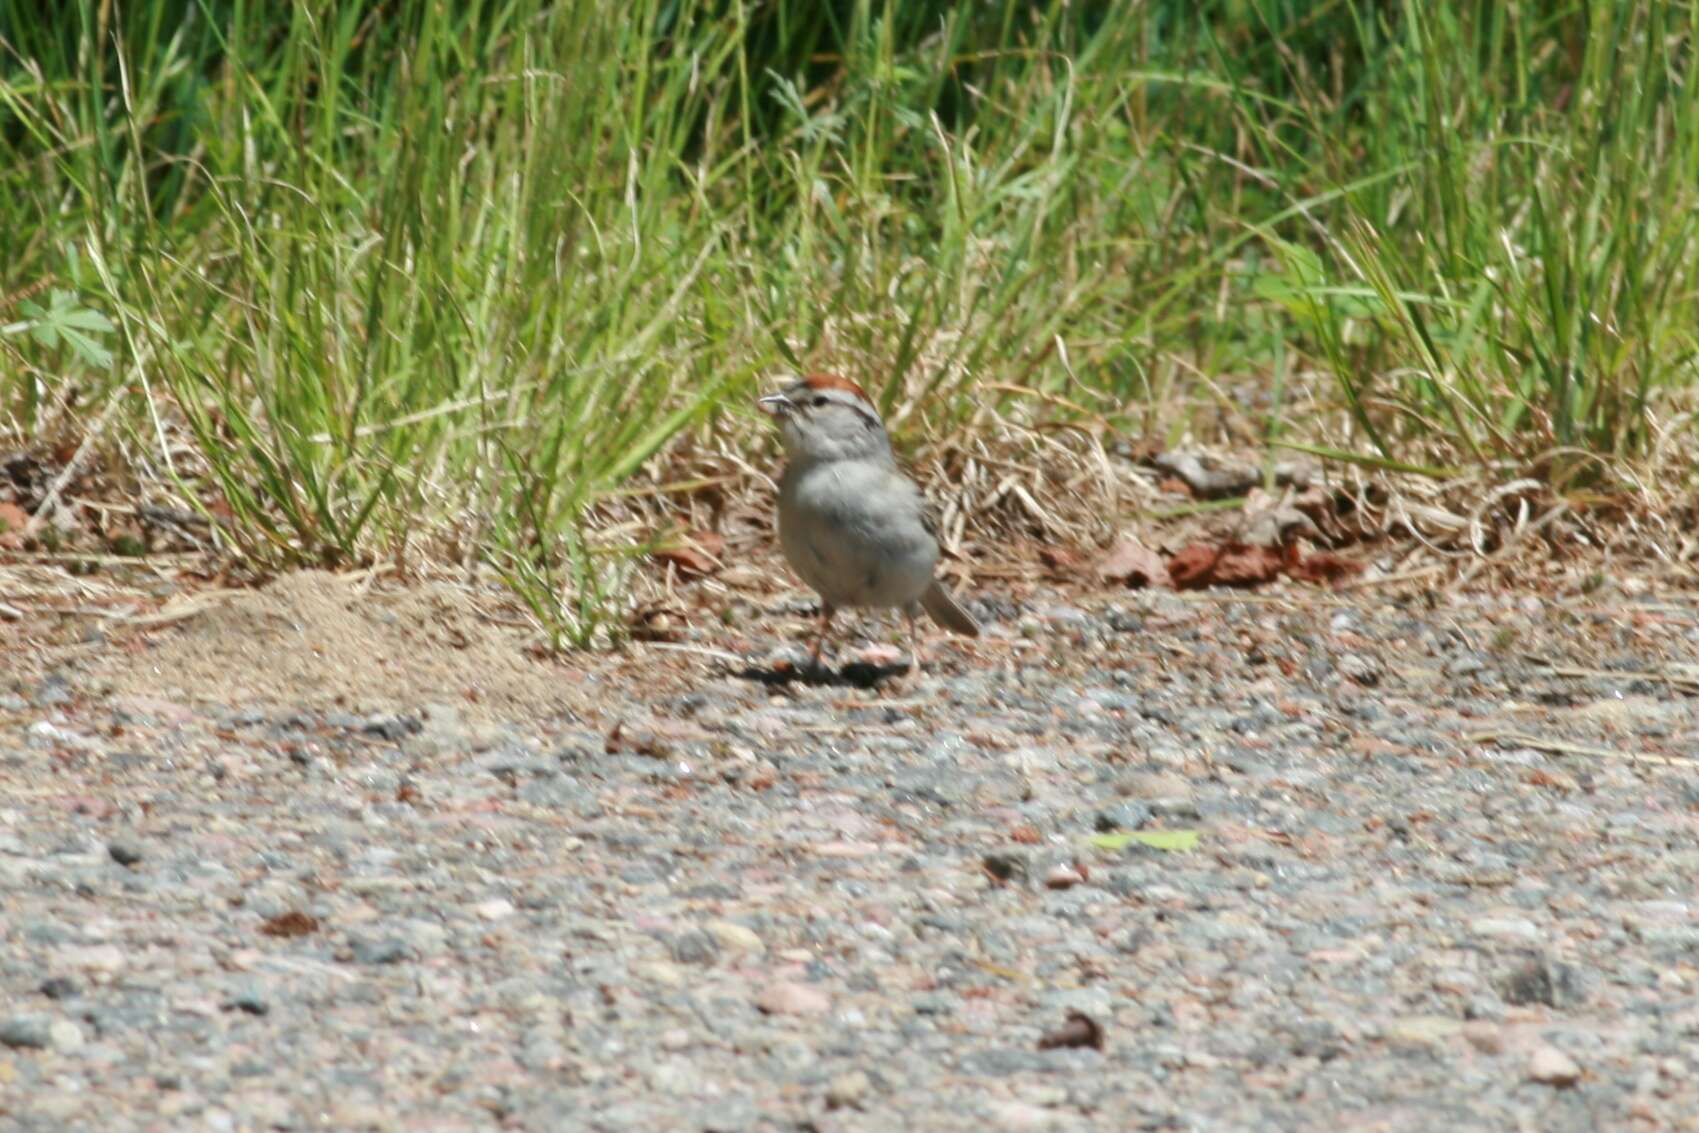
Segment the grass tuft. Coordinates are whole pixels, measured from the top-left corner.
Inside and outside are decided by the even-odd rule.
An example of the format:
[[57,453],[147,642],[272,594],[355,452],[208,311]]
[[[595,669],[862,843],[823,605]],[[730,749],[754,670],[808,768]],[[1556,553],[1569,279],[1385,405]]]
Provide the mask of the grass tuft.
[[51,22],[32,4],[0,1],[0,430],[22,439],[108,428],[138,494],[201,510],[228,548],[263,564],[438,560],[494,566],[562,645],[618,636],[632,552],[644,543],[620,492],[655,480],[680,435],[759,445],[747,398],[776,369],[843,368],[875,389],[905,449],[946,433],[1090,419],[1162,442],[1230,436],[1247,413],[1262,440],[1366,468],[1604,490],[1636,483],[1632,465],[1681,450],[1668,433],[1699,378],[1699,97],[1691,76],[1699,8],[1666,0],[1547,5],[1229,0],[1200,5],[698,0],[256,5],[237,0],[73,1]]

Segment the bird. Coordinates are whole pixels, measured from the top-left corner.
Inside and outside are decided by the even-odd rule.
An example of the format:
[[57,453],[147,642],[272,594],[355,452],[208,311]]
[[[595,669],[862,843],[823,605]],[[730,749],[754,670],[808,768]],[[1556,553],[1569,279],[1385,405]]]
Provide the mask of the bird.
[[758,406],[774,418],[786,457],[776,502],[779,541],[791,569],[820,596],[820,618],[810,662],[818,670],[834,614],[844,608],[900,608],[908,620],[910,673],[919,674],[921,661],[916,617],[923,609],[937,625],[961,635],[978,636],[980,625],[934,575],[940,556],[939,525],[919,487],[900,470],[884,423],[873,401],[857,383],[840,376],[817,372],[758,399]]

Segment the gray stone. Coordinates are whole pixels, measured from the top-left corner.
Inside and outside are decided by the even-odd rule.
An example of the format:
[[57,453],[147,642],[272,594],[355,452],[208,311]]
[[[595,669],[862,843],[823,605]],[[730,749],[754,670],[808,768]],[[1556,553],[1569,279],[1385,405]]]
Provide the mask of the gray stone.
[[406,941],[400,937],[391,935],[377,938],[356,937],[350,940],[350,948],[354,962],[365,965],[386,965],[399,963],[410,958],[411,951]]
[[263,987],[255,981],[245,981],[237,986],[226,999],[225,1006],[255,1016],[266,1016],[271,1009],[269,1000]]
[[52,1020],[45,1016],[15,1016],[0,1022],[0,1045],[17,1049],[47,1049],[53,1044]]
[[137,840],[126,837],[119,837],[111,840],[107,846],[108,853],[112,860],[127,867],[139,864],[144,858],[143,848]]
[[719,945],[714,937],[707,932],[692,929],[677,935],[671,941],[670,950],[674,959],[680,963],[695,964],[711,964],[719,957]]

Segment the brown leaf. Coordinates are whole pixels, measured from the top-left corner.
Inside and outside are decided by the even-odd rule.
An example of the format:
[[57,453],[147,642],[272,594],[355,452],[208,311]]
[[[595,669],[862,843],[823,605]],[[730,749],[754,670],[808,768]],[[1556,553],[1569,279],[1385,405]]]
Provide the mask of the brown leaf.
[[281,938],[296,938],[316,932],[320,927],[320,921],[309,914],[298,911],[290,911],[272,917],[263,922],[260,928],[261,934]]
[[1032,825],[1024,825],[1011,830],[1011,837],[1014,842],[1025,844],[1037,844],[1041,839],[1041,833]]
[[1230,544],[1223,548],[1214,565],[1213,578],[1215,585],[1248,587],[1268,582],[1279,576],[1285,567],[1285,560],[1278,550],[1266,547]]
[[662,562],[674,566],[683,574],[689,576],[705,576],[719,569],[723,564],[721,559],[725,546],[723,537],[712,531],[694,530],[656,547],[651,554]]
[[1202,588],[1211,584],[1214,566],[1219,554],[1218,549],[1202,543],[1192,543],[1168,559],[1167,569],[1174,587],[1181,590]]
[[1158,482],[1157,489],[1161,493],[1189,498],[1193,496],[1192,488],[1180,478],[1170,476],[1162,479]]
[[1172,585],[1169,567],[1156,552],[1147,547],[1134,536],[1123,534],[1097,566],[1099,577],[1107,582],[1117,582],[1132,588],[1140,588],[1148,586],[1165,587]]
[[1077,573],[1082,561],[1079,553],[1071,548],[1045,545],[1038,548],[1038,557],[1045,567],[1054,574],[1068,576]]
[[1555,789],[1566,793],[1577,789],[1577,784],[1574,779],[1560,772],[1555,773],[1541,769],[1535,769],[1525,775],[1523,781],[1531,785]]
[[1289,571],[1291,577],[1305,582],[1333,584],[1361,573],[1364,569],[1364,564],[1344,557],[1332,552],[1315,552],[1293,562]]
[[1206,544],[1192,544],[1181,550],[1169,561],[1168,568],[1176,589],[1198,589],[1211,586],[1248,587],[1271,581],[1283,571],[1285,563],[1280,552],[1274,549],[1229,543],[1219,547],[1212,547]]
[[1101,1026],[1089,1016],[1079,1011],[1070,1011],[1063,1026],[1041,1037],[1038,1043],[1038,1049],[1077,1048],[1087,1047],[1097,1050],[1103,1050],[1103,1034]]

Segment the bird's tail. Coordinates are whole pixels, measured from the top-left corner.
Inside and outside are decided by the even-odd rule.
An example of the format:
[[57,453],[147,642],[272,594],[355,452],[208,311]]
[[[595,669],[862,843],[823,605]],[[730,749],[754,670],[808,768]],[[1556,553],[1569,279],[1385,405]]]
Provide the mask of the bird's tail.
[[939,581],[934,580],[921,597],[920,603],[932,620],[940,626],[957,633],[969,636],[978,636],[981,628],[972,615],[958,603]]

